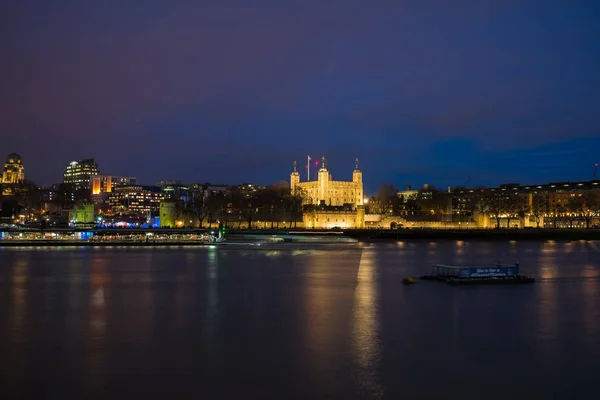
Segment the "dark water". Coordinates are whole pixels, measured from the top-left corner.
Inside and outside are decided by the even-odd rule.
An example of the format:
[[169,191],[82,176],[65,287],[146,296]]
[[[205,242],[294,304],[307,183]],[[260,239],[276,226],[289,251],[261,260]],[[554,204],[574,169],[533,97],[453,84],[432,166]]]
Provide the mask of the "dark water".
[[[600,366],[600,242],[518,243],[409,242],[346,248],[259,250],[90,248],[42,250],[30,249],[0,249],[0,385],[4,398],[138,398],[142,399],[189,398],[215,399],[364,398],[573,399],[595,397]],[[491,287],[453,287],[431,281],[403,287],[402,277],[428,272],[430,263],[485,263],[520,261],[522,272],[540,278],[534,285]]]

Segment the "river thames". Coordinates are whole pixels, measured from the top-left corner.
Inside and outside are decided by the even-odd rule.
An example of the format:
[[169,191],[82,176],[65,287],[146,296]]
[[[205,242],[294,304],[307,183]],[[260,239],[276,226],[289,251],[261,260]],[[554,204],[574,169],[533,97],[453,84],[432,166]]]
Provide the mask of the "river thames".
[[[212,247],[186,248],[0,248],[0,384],[4,398],[142,399],[191,398],[213,399],[430,398],[497,399],[582,399],[597,391],[597,378],[600,367],[600,242],[513,242],[407,241],[371,244],[319,246],[284,246],[259,250]],[[413,286],[402,286],[402,278],[428,273],[432,262],[463,264],[520,263],[521,273],[537,277],[533,285],[455,287],[437,282],[419,281]]]

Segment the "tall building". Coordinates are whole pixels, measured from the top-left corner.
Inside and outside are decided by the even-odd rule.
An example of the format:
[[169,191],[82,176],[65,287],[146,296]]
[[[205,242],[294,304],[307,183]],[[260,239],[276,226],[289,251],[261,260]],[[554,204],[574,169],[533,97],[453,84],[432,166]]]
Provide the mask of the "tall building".
[[116,187],[129,186],[136,185],[137,179],[134,177],[124,177],[116,176],[100,175],[92,176],[91,180],[92,194],[97,195],[104,193],[111,193]]
[[94,159],[84,159],[86,160],[73,161],[67,164],[63,178],[63,183],[72,185],[75,190],[85,189],[89,190],[92,189],[92,177],[99,175],[98,166]]
[[161,200],[165,197],[158,186],[143,186],[135,185],[133,186],[128,186],[116,187],[108,196],[107,203],[110,207],[113,213],[145,214],[151,212],[158,212]]
[[22,162],[21,156],[15,153],[11,153],[7,158],[4,168],[2,176],[2,183],[11,184],[18,184],[23,183],[25,177],[24,170],[24,166]]
[[319,171],[317,181],[312,181],[300,182],[300,174],[294,161],[294,170],[291,174],[290,179],[291,193],[295,193],[300,190],[304,199],[305,204],[328,206],[352,206],[352,208],[363,205],[363,189],[362,172],[359,170],[358,157],[355,162],[355,167],[352,177],[352,181],[334,181],[330,173],[327,169],[327,165],[325,157],[323,157]]

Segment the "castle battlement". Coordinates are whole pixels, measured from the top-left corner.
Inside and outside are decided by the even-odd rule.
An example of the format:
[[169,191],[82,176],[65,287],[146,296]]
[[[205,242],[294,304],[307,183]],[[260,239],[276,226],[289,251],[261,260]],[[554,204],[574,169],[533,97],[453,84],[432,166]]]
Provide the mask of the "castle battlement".
[[302,196],[304,205],[313,205],[342,206],[350,204],[355,208],[359,206],[363,205],[363,190],[362,173],[358,167],[358,158],[355,162],[355,168],[352,175],[352,181],[334,181],[330,173],[327,169],[327,164],[324,156],[318,173],[318,177],[316,181],[309,181],[301,182],[299,173],[296,169],[296,162],[294,162],[294,169],[290,177],[290,186],[291,192]]

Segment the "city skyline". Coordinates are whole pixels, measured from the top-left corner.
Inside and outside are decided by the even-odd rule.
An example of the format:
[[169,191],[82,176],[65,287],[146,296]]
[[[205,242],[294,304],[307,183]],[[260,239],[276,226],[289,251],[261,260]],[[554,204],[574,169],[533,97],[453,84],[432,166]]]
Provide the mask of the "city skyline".
[[34,0],[25,5],[17,2],[7,6],[0,69],[0,135],[7,154],[14,151],[23,156],[28,178],[43,186],[60,181],[66,161],[93,157],[107,174],[135,176],[144,184],[169,179],[226,183],[253,182],[266,185],[287,179],[294,159],[302,166],[306,156],[327,157],[333,174],[347,180],[355,157],[360,157],[366,191],[375,191],[379,184],[447,187],[592,180],[594,164],[600,161],[600,129],[594,114],[600,107],[598,68],[600,64],[600,4],[592,1],[559,1],[543,5],[511,1],[485,1],[465,0],[446,5],[436,1],[378,2],[376,8],[360,1],[248,2],[232,1],[198,5],[183,1],[146,1],[142,9],[131,2],[109,0],[98,5],[57,1],[50,4]]
[[[37,184],[38,187],[50,187],[60,183],[75,183],[70,181],[76,179],[78,183],[74,186],[82,184],[94,194],[98,194],[104,186],[161,186],[167,182],[191,185],[206,184],[216,186],[236,186],[250,184],[265,187],[272,185],[291,184],[291,177],[270,183],[245,181],[241,180],[230,182],[217,182],[209,180],[198,180],[166,179],[156,179],[151,182],[144,182],[138,183],[136,177],[128,177],[108,174],[101,170],[94,158],[79,160],[72,160],[66,163],[63,175],[60,181],[56,181],[50,184],[41,185],[33,179],[27,178],[26,180]],[[427,183],[417,184],[410,183],[403,185],[394,185],[399,192],[406,190],[415,190],[433,188],[444,191],[449,188],[461,190],[465,188],[487,188],[502,187],[506,185],[513,186],[524,186],[548,185],[555,183],[568,183],[597,182],[599,178],[598,173],[599,163],[594,163],[592,177],[588,179],[549,180],[533,182],[523,182],[519,181],[505,182],[495,185],[469,185],[468,181],[466,185],[457,185],[439,186]],[[332,173],[327,157],[323,156],[319,159],[307,156],[308,160],[303,164],[304,172],[298,161],[293,162],[290,171],[294,176],[297,171],[297,178],[299,183],[312,182],[317,182],[320,169],[324,162],[330,177]],[[75,177],[72,170],[74,164],[92,164],[95,172],[87,179],[81,180],[80,173]],[[365,196],[374,195],[382,185],[387,185],[391,183],[376,181],[365,185]],[[18,159],[22,169],[26,163],[22,163],[22,157],[17,153],[12,153],[7,156],[7,162],[4,168],[4,175],[14,159]],[[352,178],[353,180],[357,171],[362,175],[362,167],[359,169],[359,159],[355,157]],[[341,177],[336,176],[335,181],[343,182],[346,178],[343,173]],[[11,183],[10,179],[4,183]],[[84,167],[81,172],[85,174]],[[106,191],[105,187],[102,191]]]

